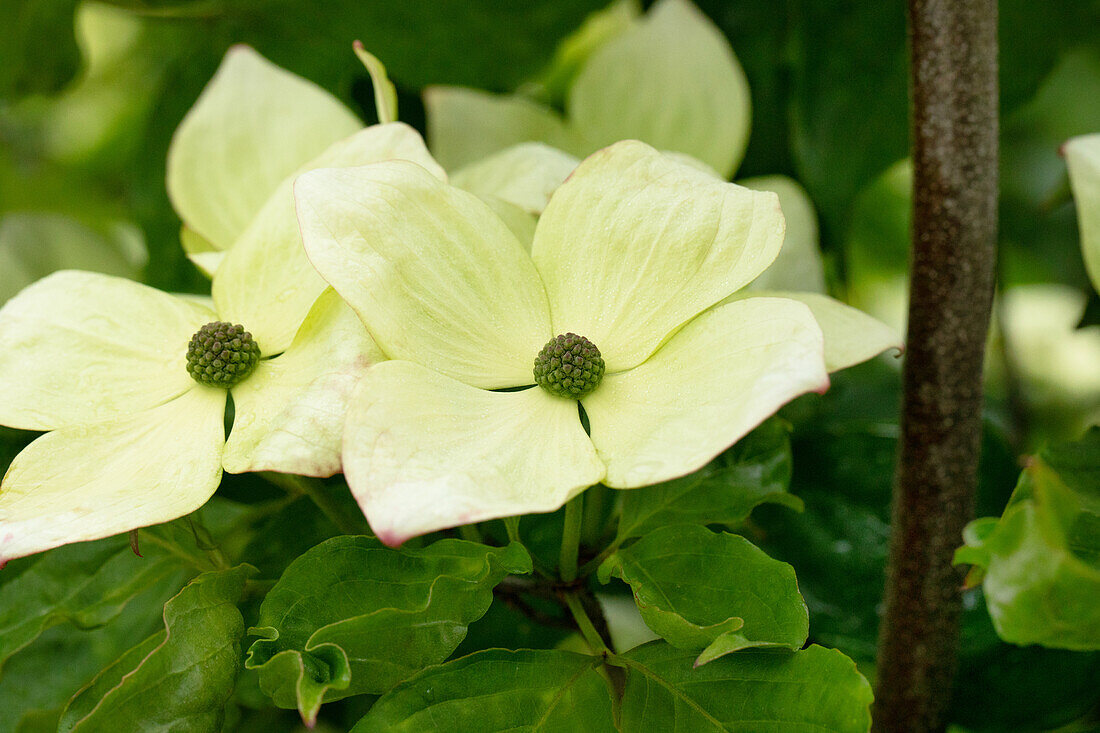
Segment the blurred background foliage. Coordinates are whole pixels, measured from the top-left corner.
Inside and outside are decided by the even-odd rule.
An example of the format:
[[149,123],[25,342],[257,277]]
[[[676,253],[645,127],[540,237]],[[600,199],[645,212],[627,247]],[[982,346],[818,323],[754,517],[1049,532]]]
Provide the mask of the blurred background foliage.
[[[0,9],[0,303],[28,282],[62,265],[128,275],[169,291],[204,292],[210,284],[185,258],[178,242],[180,223],[165,194],[165,158],[171,135],[232,44],[249,43],[275,63],[330,90],[369,123],[374,121],[372,88],[350,48],[356,38],[384,62],[399,91],[401,118],[424,132],[423,88],[447,83],[503,92],[546,77],[561,42],[607,0],[561,0],[515,3],[492,0],[331,0],[325,3],[284,0],[3,0]],[[1077,437],[1100,413],[1100,307],[1087,280],[1060,145],[1072,135],[1100,131],[1100,0],[1001,0],[1001,289],[989,360],[990,383],[979,514],[1000,515],[1019,474],[1019,457],[1051,441]],[[904,328],[909,216],[909,186],[905,4],[899,0],[696,0],[727,36],[748,77],[752,98],[752,132],[738,178],[784,173],[802,183],[817,207],[829,292]],[[886,545],[900,387],[897,366],[882,359],[838,376],[828,395],[803,397],[783,412],[793,426],[794,477],[790,489],[807,503],[805,514],[765,506],[746,532],[776,556],[794,564],[811,613],[811,639],[843,649],[871,674]],[[969,595],[954,719],[965,731],[1096,730],[1080,722],[1100,700],[1100,655],[1010,646],[998,640],[975,589]],[[0,428],[0,470],[30,435]],[[240,730],[271,729],[270,712],[242,715]],[[55,652],[66,653],[71,645],[59,628]],[[237,701],[247,713],[249,687],[245,678]],[[18,730],[35,730],[29,717]]]

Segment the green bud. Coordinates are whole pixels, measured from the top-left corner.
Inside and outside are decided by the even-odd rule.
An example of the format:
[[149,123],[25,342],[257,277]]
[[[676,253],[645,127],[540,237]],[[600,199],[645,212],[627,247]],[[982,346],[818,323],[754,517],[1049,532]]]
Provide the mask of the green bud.
[[251,374],[260,359],[260,349],[250,334],[241,325],[218,321],[205,324],[192,337],[187,348],[187,372],[197,381],[203,384],[228,389],[238,384]]
[[605,371],[605,364],[597,347],[585,337],[572,333],[566,333],[551,339],[539,353],[534,362],[534,377],[537,384],[550,393],[565,398],[580,399],[589,394],[600,384]]

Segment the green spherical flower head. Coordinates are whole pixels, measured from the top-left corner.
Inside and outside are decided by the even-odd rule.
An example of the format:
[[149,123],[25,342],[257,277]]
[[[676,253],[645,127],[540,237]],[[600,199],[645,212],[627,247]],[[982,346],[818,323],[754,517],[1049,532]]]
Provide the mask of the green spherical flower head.
[[205,385],[228,389],[238,384],[251,374],[260,359],[260,348],[249,333],[241,325],[218,321],[205,324],[192,337],[187,348],[187,372],[197,381]]
[[566,333],[551,339],[539,353],[534,362],[534,377],[537,384],[550,393],[565,398],[580,399],[589,394],[600,384],[605,371],[605,364],[597,347],[585,337],[572,333]]

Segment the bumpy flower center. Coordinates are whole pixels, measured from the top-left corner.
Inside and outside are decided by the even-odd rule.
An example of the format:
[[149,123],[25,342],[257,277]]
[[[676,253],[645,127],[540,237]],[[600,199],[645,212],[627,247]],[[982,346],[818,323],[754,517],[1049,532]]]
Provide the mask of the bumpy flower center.
[[585,337],[572,333],[565,333],[557,336],[549,341],[539,353],[534,362],[534,377],[537,384],[548,392],[561,397],[580,399],[589,394],[598,386],[605,372],[605,364],[597,347]]
[[241,325],[218,321],[205,324],[192,337],[187,348],[187,372],[197,381],[203,384],[228,389],[238,384],[251,374],[260,358],[260,349],[250,334]]

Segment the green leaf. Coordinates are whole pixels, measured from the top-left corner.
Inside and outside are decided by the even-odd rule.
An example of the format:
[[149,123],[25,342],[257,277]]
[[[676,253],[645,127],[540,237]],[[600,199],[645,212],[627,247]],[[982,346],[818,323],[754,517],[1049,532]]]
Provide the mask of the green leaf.
[[[792,442],[795,461],[791,490],[807,502],[803,515],[763,506],[752,517],[762,545],[770,554],[793,565],[810,612],[810,637],[813,642],[834,646],[863,664],[874,660],[889,536],[890,490],[894,470],[900,379],[899,371],[877,361],[836,374],[828,394],[800,399],[784,411],[795,423]],[[1054,728],[1036,721],[1069,721],[1059,716],[1095,705],[1100,697],[1100,666],[1087,655],[1028,646],[1027,653],[980,630],[991,626],[978,589],[965,596],[959,674],[950,716],[972,731],[993,732]],[[996,406],[987,406],[978,497],[978,515],[1001,511],[1020,468],[1000,429]],[[1037,690],[1036,694],[1020,695],[1019,689]],[[1058,679],[1073,680],[1073,684],[1056,685]]]
[[809,623],[807,609],[799,594],[793,567],[772,559],[742,536],[714,532],[696,525],[673,525],[651,532],[637,542],[612,554],[599,568],[599,580],[605,584],[614,576],[630,584],[639,610],[647,625],[673,646],[687,650],[702,650],[695,663],[698,667],[731,652],[753,647],[784,647],[797,651],[806,641]]
[[[4,474],[11,462],[20,451],[25,448],[38,433],[0,426],[0,477]],[[0,586],[8,579],[0,573]]]
[[396,687],[377,701],[369,713],[352,729],[352,733],[417,733],[430,730],[436,733],[464,733],[468,731],[554,731],[562,733],[581,730],[594,733],[615,731],[608,685],[597,671],[598,658],[563,651],[494,649],[480,652],[425,670]]
[[245,667],[259,670],[261,686],[279,707],[298,708],[306,722],[314,721],[322,702],[365,693],[379,694],[426,666],[444,661],[465,637],[468,625],[486,612],[492,600],[492,589],[506,574],[531,572],[531,558],[520,544],[497,548],[459,540],[441,540],[421,550],[387,548],[372,537],[340,536],[318,545],[293,562],[264,600],[257,625],[249,632],[262,638],[251,645]]
[[251,568],[239,566],[232,569],[205,573],[191,582],[164,606],[164,631],[155,634],[125,653],[71,700],[62,716],[58,731],[146,730],[152,728],[191,733],[216,733],[221,730],[225,704],[231,695],[240,665],[240,640],[244,632],[243,620],[236,606]]
[[135,556],[125,535],[99,541],[65,546],[41,555],[15,579],[0,586],[0,671],[11,656],[31,643],[47,629],[58,624],[68,623],[85,630],[101,626],[120,614],[131,601],[151,586],[166,582],[182,582],[189,569],[179,558],[154,547],[148,547],[144,558]]
[[693,655],[658,641],[644,645],[613,659],[628,670],[622,706],[621,728],[625,731],[675,731],[682,733],[725,731],[824,731],[844,733],[869,730],[871,721],[869,707],[873,697],[869,683],[858,673],[853,662],[838,651],[813,646],[795,653],[765,650],[746,650],[723,657],[699,669],[693,668]]
[[1002,642],[996,634],[984,605],[980,589],[975,589],[972,597],[965,596],[960,668],[956,677],[951,714],[952,721],[975,733],[1002,733],[1006,731],[1054,731],[1084,715],[1100,703],[1100,653],[1087,653],[1045,648],[1037,645],[1022,647]]
[[762,503],[777,503],[796,510],[802,509],[802,501],[786,492],[791,473],[791,458],[788,430],[783,421],[773,418],[763,424],[702,470],[684,477],[660,484],[622,492],[622,511],[617,534],[617,542],[642,535],[669,524],[684,523],[738,525],[746,519],[754,507]]
[[956,562],[976,564],[983,576],[983,589],[993,623],[1000,637],[1017,645],[1040,644],[1051,647],[1076,650],[1100,650],[1100,427],[1093,427],[1080,442],[1048,448],[1033,459],[1023,473],[1001,519],[992,527],[988,519],[977,520],[966,529],[967,545],[956,554]]
[[[33,642],[7,659],[0,681],[0,733],[9,733],[36,730],[34,723],[52,719],[51,733],[57,730],[58,720],[67,701],[99,672],[133,645],[135,639],[142,639],[163,628],[162,610],[165,602],[178,593],[187,580],[176,575],[147,587],[125,606],[118,615],[99,627],[89,630],[79,628],[71,624],[60,624],[47,629]],[[16,568],[10,567],[0,573],[0,578]]]

